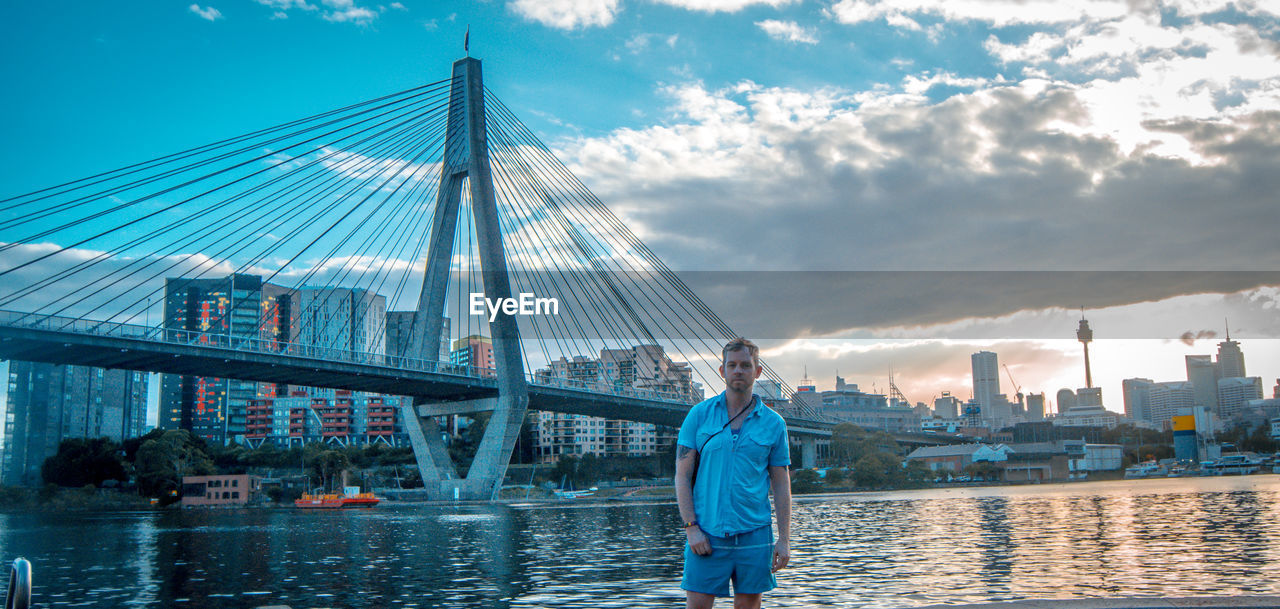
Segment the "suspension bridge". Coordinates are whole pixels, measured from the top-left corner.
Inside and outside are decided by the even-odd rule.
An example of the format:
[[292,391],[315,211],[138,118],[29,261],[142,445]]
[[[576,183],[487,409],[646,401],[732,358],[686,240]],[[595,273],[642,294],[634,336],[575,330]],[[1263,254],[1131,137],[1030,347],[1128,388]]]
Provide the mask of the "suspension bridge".
[[[480,59],[468,57],[454,62],[451,78],[0,201],[0,358],[115,368],[290,386],[320,387],[409,396],[400,412],[428,493],[443,498],[495,498],[528,409],[678,426],[689,406],[701,398],[700,384],[718,389],[719,346],[736,335],[483,84]],[[632,371],[629,383],[590,382],[534,372],[550,364],[637,345],[658,345],[687,364],[673,385],[645,371]],[[436,416],[490,412],[475,458],[464,478],[450,460]],[[817,438],[829,436],[834,423],[803,404],[781,399],[781,412],[812,463]],[[490,336],[493,363],[454,362],[440,356],[441,338]],[[494,303],[521,304],[526,294],[557,305],[556,311],[500,310]],[[358,306],[332,307],[324,293],[358,294]],[[408,311],[396,340],[388,341],[390,312]],[[790,395],[787,385],[767,364],[765,375]],[[193,414],[183,409],[171,423],[190,425]],[[230,279],[226,289],[212,290],[209,283]]]

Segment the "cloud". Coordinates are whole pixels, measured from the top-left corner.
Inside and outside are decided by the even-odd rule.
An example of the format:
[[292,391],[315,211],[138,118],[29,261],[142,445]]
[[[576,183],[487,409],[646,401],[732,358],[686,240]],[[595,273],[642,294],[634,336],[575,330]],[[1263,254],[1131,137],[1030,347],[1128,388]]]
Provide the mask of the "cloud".
[[795,2],[798,0],[654,0],[659,3],[690,10],[709,13],[722,12],[734,13],[749,7],[758,6],[781,7]]
[[1217,337],[1217,332],[1210,330],[1201,330],[1196,332],[1188,331],[1183,333],[1180,338],[1181,342],[1189,346],[1193,346],[1196,340],[1205,339],[1211,339]]
[[189,6],[189,10],[201,18],[211,22],[224,18],[219,10],[213,7],[202,8],[197,4],[193,4]]
[[935,17],[950,21],[982,21],[999,27],[1023,24],[1046,24],[1071,22],[1089,18],[1115,18],[1127,14],[1130,9],[1126,3],[1107,0],[957,0],[943,3],[926,0],[840,0],[825,11],[839,23],[854,24],[881,19],[887,20],[891,24],[915,29],[919,26],[910,15]]
[[[260,4],[276,10],[271,19],[288,19],[289,11],[295,9],[308,12],[317,12],[322,19],[336,23],[351,23],[364,26],[369,24],[378,17],[379,12],[383,11],[387,8],[380,6],[378,11],[357,5],[354,0],[320,0],[320,4],[309,3],[305,0],[254,0]],[[401,3],[391,3],[390,8],[398,10],[407,10]]]
[[775,39],[793,43],[814,44],[818,43],[816,32],[813,28],[804,28],[795,22],[775,20],[771,19],[757,22],[755,24],[771,37]]
[[[741,235],[760,235],[759,244],[735,263],[766,269],[974,269],[1187,270],[1278,268],[1280,258],[1266,229],[1280,221],[1269,193],[1280,187],[1280,176],[1265,168],[1280,161],[1280,127],[1266,110],[1240,116],[1138,124],[1135,128],[1181,142],[1198,157],[1217,160],[1209,165],[1162,154],[1148,146],[1127,150],[1109,130],[1087,87],[1061,82],[986,82],[937,74],[927,78],[909,77],[896,87],[853,92],[836,89],[801,90],[742,83],[714,91],[696,82],[665,89],[673,104],[660,124],[560,142],[561,157],[652,246],[679,269],[723,269]],[[948,82],[977,88],[931,102],[928,89]]]
[[254,0],[258,3],[278,11],[287,11],[295,8],[308,11],[313,11],[319,9],[315,4],[310,4],[304,0]]
[[633,36],[624,43],[624,45],[628,52],[634,55],[639,54],[648,50],[656,43],[663,44],[669,48],[674,49],[679,39],[679,34],[674,34],[667,36],[654,33],[640,33]]
[[353,0],[322,0],[323,4],[331,9],[324,12],[322,18],[330,22],[343,23],[353,23],[359,25],[366,25],[377,17],[377,13],[367,8],[356,6]]
[[619,10],[619,0],[513,0],[507,3],[508,8],[524,18],[554,28],[568,30],[593,27],[604,27],[610,25]]

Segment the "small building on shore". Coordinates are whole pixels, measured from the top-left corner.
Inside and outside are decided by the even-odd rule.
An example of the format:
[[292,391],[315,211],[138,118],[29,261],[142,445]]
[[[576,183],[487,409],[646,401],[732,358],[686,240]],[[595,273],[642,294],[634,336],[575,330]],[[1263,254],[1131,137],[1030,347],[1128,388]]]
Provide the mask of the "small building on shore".
[[998,445],[978,444],[969,444],[920,447],[907,456],[908,461],[915,460],[921,462],[934,472],[947,471],[957,472],[976,462],[1005,462],[1010,451],[1008,447],[1002,444]]
[[257,496],[260,489],[260,477],[245,474],[230,475],[184,476],[181,503],[182,507],[237,505],[244,505]]

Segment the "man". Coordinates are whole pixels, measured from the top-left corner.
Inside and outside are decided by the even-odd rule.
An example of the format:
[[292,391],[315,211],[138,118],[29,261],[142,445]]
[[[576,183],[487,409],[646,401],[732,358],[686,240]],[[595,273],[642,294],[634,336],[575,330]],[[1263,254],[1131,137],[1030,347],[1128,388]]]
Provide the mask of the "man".
[[[675,490],[686,537],[684,572],[681,586],[686,592],[688,609],[711,609],[716,596],[728,597],[732,583],[735,609],[760,608],[762,594],[776,587],[775,573],[789,563],[791,497],[788,468],[790,461],[785,421],[751,392],[755,381],[763,370],[758,360],[758,347],[750,341],[739,337],[724,346],[719,370],[726,383],[726,391],[693,407],[684,420],[678,436]],[[776,545],[771,538],[769,492],[774,496],[778,535]]]

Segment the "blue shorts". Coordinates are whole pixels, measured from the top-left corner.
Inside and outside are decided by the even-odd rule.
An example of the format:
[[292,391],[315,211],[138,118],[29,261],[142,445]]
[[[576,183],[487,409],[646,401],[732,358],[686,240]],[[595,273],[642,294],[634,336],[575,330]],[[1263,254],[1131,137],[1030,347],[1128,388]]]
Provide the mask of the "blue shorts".
[[683,590],[725,597],[730,596],[730,581],[735,594],[754,594],[766,592],[776,587],[776,579],[771,569],[774,547],[771,526],[764,526],[756,530],[728,537],[707,536],[713,552],[705,556],[695,554],[686,542],[684,570],[681,586]]

